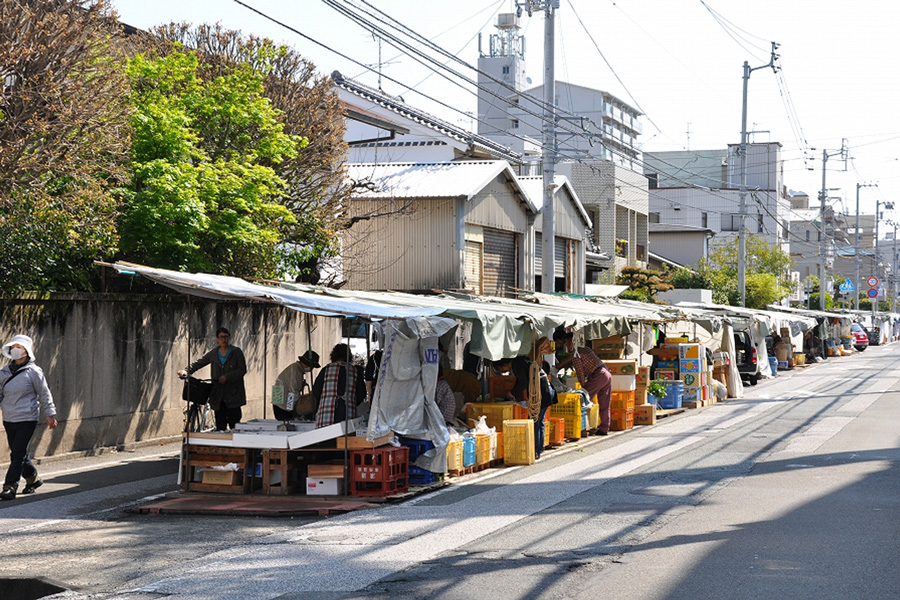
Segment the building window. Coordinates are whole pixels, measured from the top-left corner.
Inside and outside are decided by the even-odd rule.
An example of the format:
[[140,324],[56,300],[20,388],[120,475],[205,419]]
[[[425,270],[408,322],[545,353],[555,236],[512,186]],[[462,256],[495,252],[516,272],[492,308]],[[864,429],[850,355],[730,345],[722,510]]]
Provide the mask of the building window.
[[517,119],[512,119],[511,122],[511,128],[516,129],[519,127],[519,120]]
[[648,189],[658,189],[658,173],[651,173],[646,175],[648,182]]
[[764,233],[764,221],[763,216],[762,214],[758,214],[758,233],[761,233],[760,234]]
[[723,214],[721,218],[722,219],[721,226],[722,231],[735,232],[740,231],[740,222],[741,224],[740,214],[736,213],[729,214]]
[[811,233],[810,230],[806,230],[805,241],[809,242],[811,237]]
[[701,216],[701,226],[705,228],[708,227],[708,213],[702,211]]
[[502,69],[502,74],[509,74],[510,72],[510,67],[508,66],[503,66]]
[[651,223],[660,223],[660,213],[656,212],[651,212],[648,216],[648,222]]

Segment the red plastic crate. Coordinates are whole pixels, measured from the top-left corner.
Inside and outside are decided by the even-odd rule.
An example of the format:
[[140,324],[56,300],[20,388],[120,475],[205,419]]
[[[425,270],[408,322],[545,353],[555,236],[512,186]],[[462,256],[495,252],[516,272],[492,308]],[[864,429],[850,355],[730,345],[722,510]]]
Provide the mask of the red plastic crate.
[[371,449],[355,450],[351,452],[351,483],[354,490],[357,482],[369,483],[374,482],[390,482],[408,478],[408,465],[409,447],[404,446],[396,447],[391,446]]
[[407,492],[409,487],[409,482],[408,478],[404,477],[391,481],[382,482],[372,481],[357,481],[352,484],[351,493],[352,496],[360,496],[381,497],[390,496],[395,494]]

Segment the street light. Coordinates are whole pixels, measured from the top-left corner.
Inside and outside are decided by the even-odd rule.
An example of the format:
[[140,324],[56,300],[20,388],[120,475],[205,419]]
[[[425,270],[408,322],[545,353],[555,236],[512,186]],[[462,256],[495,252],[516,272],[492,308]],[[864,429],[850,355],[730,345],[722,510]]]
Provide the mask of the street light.
[[891,201],[886,201],[876,200],[876,215],[875,250],[875,256],[876,272],[874,273],[877,278],[878,274],[877,271],[878,257],[879,223],[881,216],[880,207],[882,206],[888,210],[894,210],[894,203]]

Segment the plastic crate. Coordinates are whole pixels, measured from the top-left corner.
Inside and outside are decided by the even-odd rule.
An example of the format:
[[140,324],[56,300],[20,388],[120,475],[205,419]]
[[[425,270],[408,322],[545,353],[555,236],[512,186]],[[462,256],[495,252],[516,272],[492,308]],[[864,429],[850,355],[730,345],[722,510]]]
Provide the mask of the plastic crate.
[[396,447],[389,446],[372,449],[355,450],[351,451],[351,482],[387,482],[408,478],[408,462],[409,448],[404,446]]
[[533,464],[535,460],[534,421],[530,419],[522,420],[509,420],[504,423],[504,462],[508,465],[526,465]]
[[584,412],[582,413],[581,422],[581,430],[583,431],[587,431],[590,429],[589,424],[589,417],[588,412]]
[[622,431],[632,429],[634,425],[634,410],[633,408],[626,411],[615,412],[611,412],[610,431]]
[[491,459],[491,441],[494,436],[487,434],[480,434],[475,436],[476,446],[476,452],[475,464],[479,465],[489,463]]
[[658,399],[658,406],[662,409],[673,409],[682,407],[683,386],[683,382],[679,381],[666,381],[666,393],[664,397]]
[[476,441],[475,437],[467,437],[461,439],[462,447],[463,467],[469,467],[476,464]]
[[409,462],[412,463],[420,456],[429,450],[435,447],[433,442],[429,440],[423,440],[405,437],[399,437],[400,444],[409,448]]
[[494,427],[498,432],[503,430],[503,421],[508,420],[523,419],[528,417],[528,409],[517,403],[509,402],[501,403],[469,403],[466,415],[470,422],[476,423],[481,415],[486,416],[486,423],[488,427]]
[[565,418],[551,418],[549,421],[550,425],[549,429],[545,429],[545,439],[548,438],[551,445],[555,445],[562,444],[565,439]]
[[612,391],[611,396],[610,409],[613,411],[624,411],[630,408],[633,409],[635,404],[635,392],[633,391]]
[[450,441],[447,447],[447,467],[448,471],[459,471],[463,469],[463,445],[462,440],[453,440],[455,441]]
[[504,459],[504,437],[503,432],[498,431],[496,434],[496,449],[497,453],[496,458],[499,459]]
[[409,466],[409,483],[413,485],[420,485],[433,483],[435,474],[428,470],[413,466]]
[[554,405],[549,410],[551,417],[561,417],[565,419],[565,437],[571,439],[580,439],[582,431],[582,394],[559,394],[559,403]]

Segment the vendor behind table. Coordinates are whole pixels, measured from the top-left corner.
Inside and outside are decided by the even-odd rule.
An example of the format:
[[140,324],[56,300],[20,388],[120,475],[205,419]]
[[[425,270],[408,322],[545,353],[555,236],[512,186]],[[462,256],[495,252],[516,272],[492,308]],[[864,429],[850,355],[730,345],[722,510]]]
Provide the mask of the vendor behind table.
[[297,360],[286,368],[278,375],[272,396],[273,404],[273,413],[276,419],[284,421],[292,420],[296,418],[307,419],[315,415],[316,405],[312,395],[312,387],[309,379],[313,370],[321,367],[318,353],[308,349],[304,354],[300,355]]

